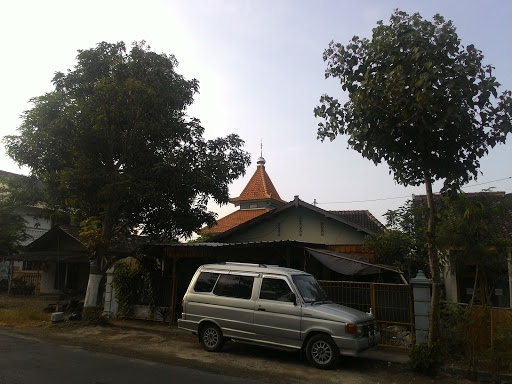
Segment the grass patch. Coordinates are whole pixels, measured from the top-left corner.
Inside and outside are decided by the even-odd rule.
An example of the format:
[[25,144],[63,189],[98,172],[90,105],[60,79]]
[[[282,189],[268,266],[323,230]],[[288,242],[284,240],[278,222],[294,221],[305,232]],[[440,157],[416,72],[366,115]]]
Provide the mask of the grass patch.
[[30,327],[39,326],[47,324],[51,324],[51,314],[44,311],[45,307],[47,307],[49,303],[55,302],[55,297],[31,296],[23,296],[0,294],[0,326],[25,327]]
[[40,310],[29,308],[0,308],[0,325],[3,326],[26,327],[30,327],[37,326],[41,325],[50,320],[50,314],[44,312]]

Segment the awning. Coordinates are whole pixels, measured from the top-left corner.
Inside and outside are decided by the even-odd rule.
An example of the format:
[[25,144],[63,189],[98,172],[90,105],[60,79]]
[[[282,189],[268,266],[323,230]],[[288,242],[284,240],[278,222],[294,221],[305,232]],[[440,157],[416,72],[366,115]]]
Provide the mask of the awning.
[[307,252],[325,266],[330,269],[341,274],[349,276],[358,276],[379,274],[383,272],[391,272],[398,273],[406,285],[407,283],[401,271],[390,266],[379,264],[372,264],[367,258],[350,254],[318,249],[306,248]]

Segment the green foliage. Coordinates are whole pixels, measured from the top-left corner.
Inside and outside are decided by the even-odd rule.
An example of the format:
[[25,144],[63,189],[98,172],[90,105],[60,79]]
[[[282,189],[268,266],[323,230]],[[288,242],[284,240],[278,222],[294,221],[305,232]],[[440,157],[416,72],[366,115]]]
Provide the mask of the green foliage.
[[217,234],[213,233],[201,233],[198,238],[197,238],[188,242],[192,243],[196,243],[207,242]]
[[145,255],[138,255],[136,266],[134,267],[121,263],[116,266],[113,278],[113,284],[118,302],[119,315],[123,317],[130,316],[134,305],[147,305],[154,311],[159,288],[158,281],[161,271],[155,259]]
[[22,177],[9,177],[0,175],[0,257],[14,254],[18,251],[22,242],[28,238],[24,231],[26,222],[20,213],[19,209],[25,202],[21,193],[23,186],[27,186],[26,178]]
[[439,226],[438,243],[441,248],[450,249],[450,266],[456,270],[462,270],[463,266],[476,266],[475,275],[477,289],[475,289],[473,294],[480,293],[480,303],[489,303],[492,289],[488,281],[496,281],[503,278],[507,278],[507,270],[508,246],[510,246],[510,239],[503,232],[497,223],[506,222],[512,211],[511,200],[502,193],[482,192],[469,194],[460,193],[452,196],[444,202],[440,217]]
[[101,236],[91,236],[90,230],[85,230],[85,238],[97,243],[97,247],[105,248],[116,233],[136,228],[145,234],[172,239],[189,235],[200,226],[215,222],[215,213],[207,211],[207,202],[212,199],[219,203],[228,203],[228,184],[244,173],[250,157],[241,148],[244,142],[235,134],[207,141],[203,137],[204,129],[198,120],[187,116],[186,112],[199,88],[197,79],[188,80],[176,72],[178,62],[174,56],[152,52],[144,42],[134,43],[129,53],[123,42],[112,44],[102,42],[92,49],[79,51],[74,69],[65,73],[57,72],[53,79],[54,89],[46,94],[32,99],[33,108],[24,113],[22,125],[18,128],[19,136],[5,136],[7,152],[18,164],[28,166],[44,185],[53,204],[75,215],[79,221],[101,219]]
[[101,236],[102,234],[101,228],[102,222],[100,218],[93,216],[87,218],[80,223],[80,240],[89,251],[94,251],[95,247],[102,242]]
[[109,320],[105,315],[103,312],[103,308],[100,306],[101,307],[90,308],[88,312],[88,315],[86,320],[88,325],[99,326],[110,326],[111,324]]
[[435,344],[433,347],[429,347],[426,342],[420,344],[416,344],[412,349],[410,353],[410,360],[409,365],[414,371],[426,374],[435,374],[439,368],[441,360],[440,359],[440,349],[439,344]]
[[13,278],[11,282],[11,287],[10,294],[17,295],[23,295],[25,296],[34,295],[35,291],[35,287],[34,284],[28,283],[22,279],[20,278]]
[[0,257],[3,256],[11,255],[17,252],[21,244],[21,242],[27,238],[27,236],[24,232],[25,224],[26,222],[20,214],[16,212],[16,208],[9,205],[2,201],[0,201]]
[[439,353],[444,364],[450,364],[466,368],[474,372],[479,371],[486,371],[491,373],[497,378],[502,372],[510,372],[512,359],[512,312],[505,310],[497,310],[487,306],[472,307],[458,304],[444,303],[441,312],[441,339]]
[[345,46],[332,42],[324,53],[324,59],[327,63],[326,78],[332,77],[340,80],[343,90],[348,92],[349,100],[342,106],[337,99],[327,95],[320,97],[321,105],[315,108],[315,115],[323,119],[318,128],[318,138],[332,140],[338,135],[348,135],[348,145],[376,164],[386,161],[396,181],[404,185],[421,185],[426,177],[436,180],[445,180],[445,186],[460,185],[476,177],[480,158],[488,152],[488,148],[505,141],[507,133],[511,132],[512,101],[509,90],[498,96],[497,89],[499,85],[492,73],[492,66],[483,64],[483,53],[472,45],[462,46],[452,22],[436,14],[432,21],[425,20],[417,13],[412,15],[396,10],[388,23],[378,22],[370,39],[355,37]]
[[388,210],[385,215],[387,222],[388,231],[375,237],[367,238],[365,245],[371,251],[375,254],[375,262],[383,264],[392,265],[398,268],[404,272],[408,281],[417,275],[418,270],[422,270],[429,276],[428,256],[426,246],[426,232],[425,207],[414,203],[410,200],[396,210]]

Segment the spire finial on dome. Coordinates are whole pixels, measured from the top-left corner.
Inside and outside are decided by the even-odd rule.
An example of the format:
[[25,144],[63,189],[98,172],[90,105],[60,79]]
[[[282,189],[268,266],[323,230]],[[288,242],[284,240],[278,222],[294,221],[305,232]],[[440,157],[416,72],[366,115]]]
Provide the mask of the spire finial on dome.
[[258,166],[260,165],[264,165],[266,162],[262,155],[262,147],[263,147],[262,143],[262,139],[261,138],[260,147],[260,156],[257,160],[257,164]]

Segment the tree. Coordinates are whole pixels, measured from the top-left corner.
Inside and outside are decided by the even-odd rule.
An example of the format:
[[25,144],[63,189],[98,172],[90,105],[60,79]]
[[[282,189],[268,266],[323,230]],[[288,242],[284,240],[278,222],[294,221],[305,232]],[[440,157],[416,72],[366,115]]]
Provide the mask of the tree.
[[16,207],[12,206],[2,197],[0,200],[0,262],[5,257],[17,253],[22,242],[26,237],[24,232],[25,224],[26,223],[23,217],[16,211]]
[[244,142],[235,134],[207,141],[202,137],[204,130],[198,119],[188,117],[186,111],[199,87],[197,79],[187,80],[175,70],[178,63],[174,56],[152,52],[144,42],[134,43],[128,53],[123,42],[112,44],[103,42],[88,50],[79,50],[75,67],[65,73],[57,72],[53,78],[54,90],[44,95],[32,99],[33,108],[24,113],[18,136],[5,136],[7,152],[18,164],[28,166],[47,189],[49,202],[53,207],[67,211],[81,221],[81,239],[91,252],[90,273],[84,309],[86,319],[97,302],[99,284],[102,276],[116,259],[108,252],[112,244],[136,233],[163,239],[174,239],[190,236],[193,231],[205,224],[214,224],[215,214],[207,209],[207,202],[212,199],[221,204],[228,203],[228,184],[243,174],[249,162],[249,155],[241,149]]
[[35,178],[6,173],[0,173],[0,261],[5,257],[18,253],[23,242],[29,238],[25,231],[26,225],[26,221],[20,211],[23,206],[30,205],[35,203],[34,197],[37,193],[39,185]]
[[432,346],[439,334],[440,269],[435,238],[436,227],[432,185],[434,181],[444,180],[443,192],[452,190],[477,177],[480,158],[498,143],[503,143],[511,129],[512,104],[510,90],[498,96],[497,89],[499,85],[492,73],[492,66],[483,64],[483,53],[472,45],[462,46],[452,22],[436,14],[432,21],[425,20],[417,13],[412,15],[396,10],[392,15],[388,25],[379,20],[370,39],[354,36],[347,46],[332,42],[324,53],[324,59],[327,63],[326,78],[339,78],[343,91],[348,92],[348,101],[343,105],[334,97],[323,95],[314,111],[316,116],[325,120],[318,125],[318,138],[334,140],[338,135],[348,135],[348,145],[376,164],[386,161],[396,182],[405,186],[425,185],[429,214],[427,237],[430,269],[433,282],[428,345]]
[[425,246],[425,228],[424,211],[423,206],[416,204],[411,200],[396,210],[388,210],[385,214],[388,231],[373,237],[366,239],[365,246],[375,254],[375,262],[383,264],[392,265],[398,268],[404,272],[408,281],[415,276],[420,269],[428,272],[428,257]]

